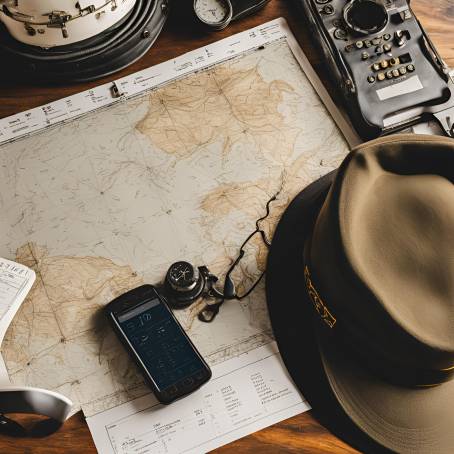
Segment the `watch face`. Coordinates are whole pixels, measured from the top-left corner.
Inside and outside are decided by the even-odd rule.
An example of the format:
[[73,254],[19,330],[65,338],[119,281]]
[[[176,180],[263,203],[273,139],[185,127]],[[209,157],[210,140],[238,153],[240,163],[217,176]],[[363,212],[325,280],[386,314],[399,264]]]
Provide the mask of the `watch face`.
[[167,277],[172,287],[176,289],[185,290],[189,290],[193,288],[197,283],[199,277],[199,273],[197,269],[192,265],[187,262],[181,261],[175,263],[171,265],[168,271]]
[[195,0],[194,5],[194,9],[196,14],[201,21],[209,25],[214,25],[214,26],[222,24],[229,20],[232,15],[232,8],[229,0]]

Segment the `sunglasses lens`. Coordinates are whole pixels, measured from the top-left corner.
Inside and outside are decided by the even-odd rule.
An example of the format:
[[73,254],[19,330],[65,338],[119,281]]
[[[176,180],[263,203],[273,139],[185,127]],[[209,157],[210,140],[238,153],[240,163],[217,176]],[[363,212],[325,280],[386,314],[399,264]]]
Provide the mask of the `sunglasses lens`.
[[231,299],[235,298],[236,294],[236,290],[235,285],[231,278],[230,279],[230,275],[226,275],[225,283],[223,293],[225,299]]

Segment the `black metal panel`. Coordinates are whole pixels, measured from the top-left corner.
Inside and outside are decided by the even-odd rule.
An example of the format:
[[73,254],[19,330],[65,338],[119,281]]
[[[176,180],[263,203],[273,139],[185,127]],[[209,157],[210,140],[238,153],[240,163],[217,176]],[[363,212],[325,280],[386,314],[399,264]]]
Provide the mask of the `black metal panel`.
[[[454,85],[447,67],[442,61],[410,7],[408,0],[296,0],[313,30],[314,39],[324,53],[333,81],[340,91],[346,108],[358,133],[364,138],[371,138],[403,129],[436,114],[445,131],[449,131],[449,116],[454,114]],[[443,116],[437,114],[446,110],[451,110]]]

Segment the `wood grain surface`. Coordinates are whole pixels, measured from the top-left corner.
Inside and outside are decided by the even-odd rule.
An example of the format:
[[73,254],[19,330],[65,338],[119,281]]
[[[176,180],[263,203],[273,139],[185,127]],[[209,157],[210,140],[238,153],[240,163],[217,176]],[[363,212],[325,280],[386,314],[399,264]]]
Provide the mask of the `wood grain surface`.
[[[85,84],[66,85],[63,79],[60,85],[34,85],[33,79],[26,84],[12,84],[0,87],[0,118],[47,103],[112,80],[167,60],[209,43],[280,16],[285,17],[309,59],[334,96],[335,92],[326,79],[325,71],[320,58],[312,45],[304,22],[299,15],[291,0],[272,0],[260,13],[233,24],[225,30],[215,33],[208,33],[199,28],[193,21],[190,7],[193,0],[173,0],[173,8],[165,28],[155,44],[145,57],[129,68],[108,78]],[[225,446],[215,451],[219,454],[278,453],[353,453],[357,452],[332,435],[317,422],[309,412],[294,417]],[[0,453],[15,454],[95,453],[96,451],[87,426],[80,412],[68,421],[60,431],[49,437],[42,439],[16,439],[0,436]],[[448,65],[454,68],[454,0],[412,0],[412,7],[423,24]],[[7,62],[2,61],[1,66],[3,71],[7,70]],[[22,421],[29,423],[30,417],[21,417]]]

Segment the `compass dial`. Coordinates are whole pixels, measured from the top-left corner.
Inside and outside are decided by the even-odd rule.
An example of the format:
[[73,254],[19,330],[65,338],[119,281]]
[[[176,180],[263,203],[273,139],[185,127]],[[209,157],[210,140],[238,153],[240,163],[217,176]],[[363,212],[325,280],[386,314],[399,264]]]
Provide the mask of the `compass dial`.
[[178,291],[188,291],[193,289],[197,284],[199,278],[199,274],[198,269],[189,263],[184,261],[180,261],[172,264],[168,271],[167,275],[167,279],[172,288]]
[[232,16],[232,6],[229,0],[194,0],[194,9],[197,16],[203,23],[216,27],[222,27],[227,25]]

